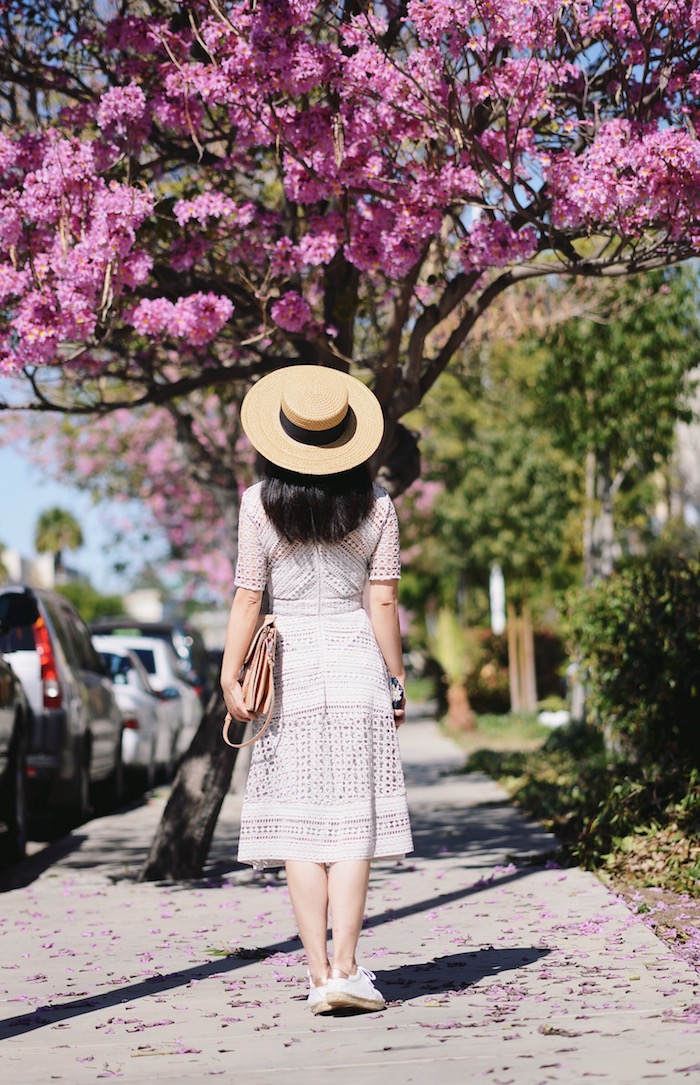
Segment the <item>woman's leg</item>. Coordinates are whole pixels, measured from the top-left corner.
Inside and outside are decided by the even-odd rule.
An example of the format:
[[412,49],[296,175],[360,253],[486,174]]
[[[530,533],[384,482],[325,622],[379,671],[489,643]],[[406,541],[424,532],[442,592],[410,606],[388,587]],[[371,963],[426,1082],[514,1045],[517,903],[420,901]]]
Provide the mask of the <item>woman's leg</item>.
[[330,968],[327,953],[328,905],[328,877],[325,865],[306,861],[293,860],[285,863],[288,887],[300,937],[306,953],[308,966],[313,985],[317,987],[325,984],[330,973]]
[[364,915],[370,868],[370,860],[348,860],[331,863],[328,873],[328,885],[333,937],[333,975],[348,976],[354,974],[356,970],[355,954]]

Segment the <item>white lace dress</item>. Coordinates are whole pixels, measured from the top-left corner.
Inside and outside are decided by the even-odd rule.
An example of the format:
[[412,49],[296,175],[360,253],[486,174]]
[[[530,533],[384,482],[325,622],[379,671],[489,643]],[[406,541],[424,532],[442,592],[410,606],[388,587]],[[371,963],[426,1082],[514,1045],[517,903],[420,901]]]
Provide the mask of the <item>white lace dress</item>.
[[282,865],[287,858],[320,862],[402,856],[413,849],[404,783],[390,694],[388,672],[363,605],[363,592],[368,579],[397,579],[400,574],[397,517],[389,495],[375,485],[375,503],[367,519],[339,544],[288,543],[274,528],[261,505],[261,483],[245,491],[241,502],[236,586],[257,590],[268,589],[279,632],[276,672],[276,708],[269,730],[255,743],[243,803],[238,859],[257,868]]

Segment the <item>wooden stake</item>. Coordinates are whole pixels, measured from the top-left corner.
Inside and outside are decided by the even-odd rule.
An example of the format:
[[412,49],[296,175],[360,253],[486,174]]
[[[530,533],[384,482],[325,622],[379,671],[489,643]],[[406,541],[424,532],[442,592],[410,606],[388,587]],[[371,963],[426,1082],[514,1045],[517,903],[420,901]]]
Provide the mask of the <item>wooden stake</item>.
[[511,712],[516,713],[521,712],[521,688],[519,662],[519,639],[518,632],[519,620],[513,605],[508,603],[507,612],[508,668],[511,708]]

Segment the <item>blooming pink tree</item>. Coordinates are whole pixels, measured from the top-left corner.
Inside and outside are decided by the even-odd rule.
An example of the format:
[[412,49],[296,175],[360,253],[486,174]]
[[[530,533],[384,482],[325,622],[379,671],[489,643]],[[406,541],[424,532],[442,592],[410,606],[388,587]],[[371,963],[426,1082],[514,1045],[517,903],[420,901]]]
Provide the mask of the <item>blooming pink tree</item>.
[[20,383],[4,405],[77,414],[104,414],[145,405],[167,408],[191,460],[216,469],[191,414],[195,395],[210,393],[234,409],[248,381],[285,362],[317,362],[355,370],[372,384],[384,407],[388,431],[376,465],[399,487],[416,475],[417,461],[400,419],[426,393],[496,298],[515,282],[548,275],[613,276],[678,262],[700,251],[700,3],[696,0],[533,0],[421,0],[319,4],[306,0],[193,0],[185,4],[107,0],[96,7],[71,0],[1,0],[0,10],[0,308],[0,370]]
[[170,3],[101,5],[5,0],[0,7],[3,134],[0,141],[0,299],[6,319],[0,339],[0,367],[28,382],[35,408],[94,412],[181,399],[200,387],[230,390],[286,360],[317,361],[363,370],[374,383],[391,424],[418,403],[492,300],[517,279],[556,273],[603,275],[659,266],[691,256],[700,246],[700,146],[697,139],[700,5],[689,0],[512,4],[511,0],[414,0],[404,3],[322,5],[305,0]]

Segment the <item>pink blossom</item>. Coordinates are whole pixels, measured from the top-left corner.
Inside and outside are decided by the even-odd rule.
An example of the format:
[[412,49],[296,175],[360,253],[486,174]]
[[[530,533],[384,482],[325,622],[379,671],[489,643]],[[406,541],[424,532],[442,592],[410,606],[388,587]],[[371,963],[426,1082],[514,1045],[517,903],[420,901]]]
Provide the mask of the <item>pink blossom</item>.
[[142,299],[131,314],[131,323],[141,334],[157,337],[164,334],[182,338],[194,346],[200,346],[212,340],[233,314],[233,305],[229,299],[209,293],[205,294],[199,293],[180,298],[174,303],[165,298]]
[[297,293],[293,291],[289,291],[272,304],[270,311],[273,320],[283,329],[292,333],[301,333],[312,322],[312,314],[308,302]]
[[322,225],[317,231],[308,233],[298,244],[297,249],[303,263],[310,265],[317,265],[329,263],[339,248],[339,240],[336,232],[324,229]]
[[236,210],[236,204],[234,200],[222,193],[209,191],[190,199],[180,200],[175,203],[173,210],[176,219],[181,226],[191,219],[203,224],[210,218],[219,218],[234,214]]
[[121,275],[123,284],[132,289],[146,282],[153,267],[153,257],[143,250],[134,250],[125,257],[121,266]]
[[537,250],[537,233],[527,226],[516,231],[507,223],[500,220],[492,222],[479,222],[470,230],[462,250],[462,258],[465,266],[475,268],[500,267],[521,262],[531,258]]
[[17,271],[8,265],[0,265],[0,303],[4,302],[8,297],[21,295],[29,284],[30,278],[29,270]]
[[172,329],[174,334],[197,346],[210,342],[232,316],[234,308],[230,299],[210,293],[198,293],[185,297],[179,298],[174,307]]
[[141,87],[134,83],[124,86],[112,88],[102,95],[97,112],[97,123],[103,129],[112,128],[121,132],[125,132],[142,120],[146,114],[147,102],[145,94]]
[[172,320],[174,308],[173,303],[163,297],[155,299],[142,299],[131,313],[130,321],[137,331],[145,335],[158,335],[166,329]]
[[16,142],[3,133],[0,133],[0,173],[7,173],[15,163],[17,158],[18,146]]

